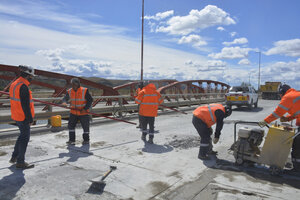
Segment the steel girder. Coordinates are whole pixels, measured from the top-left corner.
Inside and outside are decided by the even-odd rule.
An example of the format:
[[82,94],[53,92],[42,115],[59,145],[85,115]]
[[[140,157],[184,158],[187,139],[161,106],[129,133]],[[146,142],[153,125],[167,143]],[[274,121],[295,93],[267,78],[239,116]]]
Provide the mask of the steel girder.
[[[229,85],[218,81],[208,80],[186,80],[188,81],[175,82],[163,87],[159,88],[158,91],[162,94],[182,94],[182,98],[186,101],[186,96],[183,94],[194,94],[194,98],[199,98],[199,93],[225,93],[226,90],[230,88],[230,86]],[[169,101],[170,101],[170,97],[166,96],[164,97]],[[211,86],[214,85],[214,87]]]
[[[59,97],[66,93],[66,89],[71,86],[70,82],[72,78],[76,78],[73,76],[52,72],[41,70],[35,69],[35,74],[39,76],[56,79],[57,80],[63,80],[65,81],[65,85],[63,85],[63,87],[52,84],[42,82],[42,81],[33,80],[30,84],[41,86],[47,88],[53,89],[55,91],[54,92],[51,97]],[[110,96],[119,95],[118,91],[113,89],[113,88],[102,84],[90,81],[80,77],[76,77],[80,80],[81,84],[82,84],[90,88],[94,88],[99,89],[103,91],[102,96]],[[6,65],[0,64],[0,72],[11,72],[15,74],[15,76],[9,76],[4,74],[0,75],[0,79],[8,80],[12,80],[11,81],[7,86],[5,86],[4,90],[7,91],[10,85],[15,79],[15,77],[18,77],[20,73],[18,67],[16,66]],[[93,104],[94,107],[100,100],[96,99]],[[108,100],[103,99],[108,102],[107,105],[111,105],[108,101]]]

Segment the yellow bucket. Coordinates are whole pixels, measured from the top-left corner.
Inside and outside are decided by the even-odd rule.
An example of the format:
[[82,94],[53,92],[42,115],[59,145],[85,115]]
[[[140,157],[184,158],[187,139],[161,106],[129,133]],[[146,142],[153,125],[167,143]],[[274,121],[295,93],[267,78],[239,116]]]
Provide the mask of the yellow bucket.
[[55,115],[57,116],[52,116],[51,119],[51,126],[54,127],[61,127],[61,115]]

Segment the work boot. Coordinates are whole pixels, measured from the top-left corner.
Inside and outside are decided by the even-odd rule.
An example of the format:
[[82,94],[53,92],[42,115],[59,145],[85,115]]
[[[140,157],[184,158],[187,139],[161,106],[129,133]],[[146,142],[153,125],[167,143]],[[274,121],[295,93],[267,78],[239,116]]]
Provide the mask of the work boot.
[[21,169],[27,169],[35,167],[34,166],[34,164],[29,164],[25,162],[23,163],[18,163],[16,164],[16,168]]
[[15,157],[10,157],[12,158],[8,161],[12,164],[15,164],[17,160],[17,158]]
[[136,128],[141,128],[141,125],[137,125],[139,126],[136,126]]
[[142,133],[141,139],[144,141],[146,141],[146,137],[147,133]]
[[68,145],[75,145],[75,141],[70,141],[70,140],[65,143]]
[[198,155],[198,158],[202,160],[210,160],[210,157],[207,155],[201,156],[203,155]]
[[86,145],[90,143],[89,140],[84,140],[82,143],[82,145]]
[[216,151],[211,150],[206,154],[213,155],[217,155],[219,153]]
[[148,142],[149,144],[153,144],[153,141],[154,135],[149,135],[149,139]]

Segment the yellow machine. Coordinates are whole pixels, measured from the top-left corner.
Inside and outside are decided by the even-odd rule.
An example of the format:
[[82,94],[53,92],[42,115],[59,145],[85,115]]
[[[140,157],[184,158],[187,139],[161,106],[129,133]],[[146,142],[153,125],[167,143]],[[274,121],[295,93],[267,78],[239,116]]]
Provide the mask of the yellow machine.
[[280,98],[278,91],[278,88],[281,83],[282,82],[265,82],[265,85],[261,85],[260,87],[260,91],[262,95],[262,99],[279,100]]
[[[234,143],[231,148],[237,164],[241,165],[244,163],[257,163],[269,166],[270,173],[274,175],[279,174],[283,169],[285,165],[291,149],[293,140],[293,136],[295,135],[295,129],[287,126],[279,125],[272,125],[270,128],[264,141],[264,130],[260,128],[255,128],[241,127],[238,132],[238,138],[236,141],[236,125],[239,124],[258,125],[258,122],[248,122],[240,121],[235,123],[234,132]],[[263,143],[262,148],[260,145]]]

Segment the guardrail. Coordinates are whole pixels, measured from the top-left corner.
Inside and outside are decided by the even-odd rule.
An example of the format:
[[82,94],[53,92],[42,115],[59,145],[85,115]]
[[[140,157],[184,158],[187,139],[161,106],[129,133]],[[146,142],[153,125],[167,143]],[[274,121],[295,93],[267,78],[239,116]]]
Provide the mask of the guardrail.
[[[112,115],[119,118],[125,118],[129,114],[137,112],[138,107],[135,103],[133,97],[129,95],[120,95],[118,96],[97,96],[93,97],[94,99],[98,98],[108,99],[112,99],[113,104],[108,106],[103,103],[99,103],[89,111],[98,114],[108,115],[106,116]],[[198,94],[192,93],[188,94],[163,94],[162,97],[168,97],[168,101],[166,100],[162,105],[169,107],[176,108],[184,106],[188,106],[219,102],[223,102],[225,93],[200,93]],[[64,118],[69,118],[69,110],[57,107],[49,106],[48,110],[42,111],[42,103],[35,103],[35,120],[50,120],[51,116],[60,115]],[[1,107],[0,120],[0,124],[14,123],[15,122],[11,119],[9,107]],[[35,98],[43,101],[56,102],[61,101],[62,98]],[[9,99],[0,99],[0,103],[9,106],[10,104]],[[128,104],[123,104],[123,99],[127,99]],[[161,110],[165,110],[165,108],[160,108]]]

